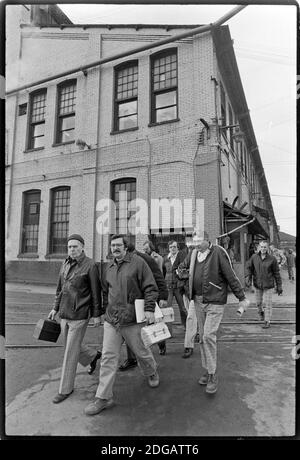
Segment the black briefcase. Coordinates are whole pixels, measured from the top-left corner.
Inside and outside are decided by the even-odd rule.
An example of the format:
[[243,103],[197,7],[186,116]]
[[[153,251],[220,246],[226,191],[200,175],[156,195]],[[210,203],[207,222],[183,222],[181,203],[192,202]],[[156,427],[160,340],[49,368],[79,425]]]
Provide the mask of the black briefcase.
[[59,323],[57,321],[48,319],[40,319],[36,325],[33,335],[33,337],[39,340],[54,342],[56,342],[59,336],[61,331],[61,327]]

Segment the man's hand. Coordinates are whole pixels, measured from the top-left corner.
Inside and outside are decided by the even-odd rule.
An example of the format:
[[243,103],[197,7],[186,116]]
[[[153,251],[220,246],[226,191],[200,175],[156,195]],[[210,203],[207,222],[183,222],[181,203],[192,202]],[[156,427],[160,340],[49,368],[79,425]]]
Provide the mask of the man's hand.
[[53,309],[52,309],[48,315],[48,319],[53,320],[55,320],[55,315],[56,317],[57,311]]
[[251,284],[251,279],[248,277],[246,277],[245,280],[245,286],[248,288],[250,288],[252,283]]
[[159,303],[159,307],[162,308],[166,308],[168,304],[167,300],[160,300]]
[[93,321],[93,327],[99,327],[101,323],[101,317],[92,317]]
[[278,296],[281,296],[283,292],[282,288],[277,288],[277,292]]
[[155,321],[155,319],[154,312],[145,311],[146,324],[149,325],[149,324],[153,324]]

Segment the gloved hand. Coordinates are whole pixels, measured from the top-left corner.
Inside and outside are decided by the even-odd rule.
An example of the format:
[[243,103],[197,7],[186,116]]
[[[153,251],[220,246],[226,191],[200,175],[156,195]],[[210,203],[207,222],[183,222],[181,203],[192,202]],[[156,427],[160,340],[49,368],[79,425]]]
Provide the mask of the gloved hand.
[[282,288],[277,288],[277,292],[278,296],[282,295],[283,291]]

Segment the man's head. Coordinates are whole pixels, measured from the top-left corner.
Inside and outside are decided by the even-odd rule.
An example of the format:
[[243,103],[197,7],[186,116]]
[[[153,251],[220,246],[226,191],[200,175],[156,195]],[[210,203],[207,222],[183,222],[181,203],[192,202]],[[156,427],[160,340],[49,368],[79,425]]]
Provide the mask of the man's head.
[[292,249],[288,249],[288,253],[291,254],[293,253],[293,250]]
[[267,241],[261,241],[259,244],[259,252],[261,252],[261,254],[266,254],[268,252],[269,246]]
[[193,243],[192,243],[195,247],[197,249],[201,252],[205,252],[209,247],[209,243],[210,244],[206,233],[202,236],[203,235],[194,234],[193,239]]
[[80,256],[83,251],[84,247],[84,240],[81,235],[77,234],[73,234],[68,237],[67,243],[68,241],[68,254],[72,259],[76,259]]
[[118,260],[119,260],[123,259],[126,254],[128,243],[126,237],[123,235],[114,235],[111,239],[111,244],[110,242],[111,250],[111,251],[114,257]]
[[156,250],[155,249],[153,243],[150,241],[146,241],[143,245],[143,249],[146,254],[151,255],[152,252]]
[[170,250],[171,255],[173,255],[177,254],[178,250],[178,245],[176,241],[170,241],[168,244],[169,252]]

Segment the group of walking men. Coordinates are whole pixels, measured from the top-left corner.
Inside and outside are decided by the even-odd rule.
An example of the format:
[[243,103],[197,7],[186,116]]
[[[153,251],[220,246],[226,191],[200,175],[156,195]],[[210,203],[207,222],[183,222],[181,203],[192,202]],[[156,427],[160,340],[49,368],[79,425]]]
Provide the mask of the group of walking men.
[[[113,388],[118,369],[123,371],[137,364],[152,389],[159,386],[158,366],[151,349],[145,347],[141,337],[141,327],[155,322],[154,312],[156,303],[161,307],[171,306],[174,295],[178,304],[182,324],[185,329],[185,348],[183,357],[191,356],[195,337],[198,331],[202,365],[204,372],[197,383],[206,387],[206,392],[212,394],[218,390],[217,361],[217,334],[227,301],[228,286],[239,301],[239,307],[246,310],[249,303],[245,296],[244,290],[234,271],[228,254],[223,247],[211,244],[207,239],[194,236],[192,248],[185,257],[174,240],[169,243],[169,253],[165,260],[155,251],[151,242],[147,241],[144,245],[144,252],[139,252],[129,243],[124,235],[114,235],[111,239],[110,246],[112,257],[108,263],[104,274],[100,276],[97,266],[93,260],[86,256],[84,249],[84,240],[81,235],[73,234],[68,237],[68,256],[60,270],[54,305],[48,316],[52,320],[59,314],[65,349],[58,393],[53,399],[53,403],[60,403],[72,394],[78,362],[89,367],[90,374],[95,370],[97,362],[100,358],[99,382],[94,399],[85,409],[86,415],[94,415],[114,405]],[[270,292],[276,283],[278,294],[282,293],[281,281],[276,258],[267,254],[268,244],[263,242],[259,253],[252,256],[247,266],[247,284],[253,281],[257,291],[257,300],[260,314],[264,313],[262,303],[266,302],[265,321],[270,326]],[[82,343],[89,322],[92,318],[95,327],[100,326],[102,314],[104,319],[102,351],[94,351]],[[144,299],[145,323],[136,323],[135,306],[135,299]],[[125,340],[127,347],[127,360],[119,367],[121,347]],[[163,356],[166,352],[166,344],[162,341],[159,345],[159,353]]]

